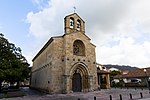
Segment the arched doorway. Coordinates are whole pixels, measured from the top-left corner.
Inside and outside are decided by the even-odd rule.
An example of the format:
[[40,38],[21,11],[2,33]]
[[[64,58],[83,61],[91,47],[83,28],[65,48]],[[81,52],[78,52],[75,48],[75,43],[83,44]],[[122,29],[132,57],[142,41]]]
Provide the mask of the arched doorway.
[[73,92],[81,92],[82,88],[82,79],[80,73],[75,73],[73,74],[72,83],[72,88]]
[[71,77],[70,84],[70,90],[74,92],[80,92],[84,91],[82,92],[87,91],[91,88],[90,87],[89,72],[87,66],[83,63],[76,63],[72,68],[70,71],[71,75],[70,79]]

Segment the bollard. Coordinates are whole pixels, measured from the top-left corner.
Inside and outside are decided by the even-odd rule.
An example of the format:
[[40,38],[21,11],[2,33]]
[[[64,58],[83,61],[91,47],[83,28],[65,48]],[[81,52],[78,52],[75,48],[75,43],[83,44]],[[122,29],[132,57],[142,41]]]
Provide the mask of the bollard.
[[130,92],[130,99],[132,99],[132,94]]
[[80,98],[77,99],[80,100]]
[[94,100],[96,100],[96,97],[94,95]]
[[122,100],[122,95],[120,93],[119,97],[120,95],[120,100]]
[[142,92],[140,92],[141,98],[143,98]]
[[110,100],[112,100],[112,96],[110,94]]

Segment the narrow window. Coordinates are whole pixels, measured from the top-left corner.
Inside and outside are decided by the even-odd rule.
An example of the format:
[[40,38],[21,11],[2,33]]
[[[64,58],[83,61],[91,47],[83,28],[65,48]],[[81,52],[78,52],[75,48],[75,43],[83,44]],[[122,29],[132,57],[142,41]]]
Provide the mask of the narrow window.
[[77,21],[77,30],[80,31],[81,23],[79,19]]
[[73,28],[74,26],[74,18],[71,17],[70,20],[70,28]]

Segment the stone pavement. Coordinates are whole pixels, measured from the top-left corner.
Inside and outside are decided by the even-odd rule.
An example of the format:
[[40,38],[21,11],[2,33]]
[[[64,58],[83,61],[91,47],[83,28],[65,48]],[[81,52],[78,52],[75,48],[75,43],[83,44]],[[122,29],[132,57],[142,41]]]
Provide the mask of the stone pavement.
[[[133,98],[132,100],[145,100],[150,100],[150,96],[149,91],[148,89],[118,89],[120,88],[113,89],[115,88],[109,89],[101,89],[101,91],[86,92],[82,93],[84,92],[80,92],[65,94],[53,94],[53,95],[41,93],[37,91],[29,89],[30,88],[23,88],[22,90],[25,94],[26,92],[26,96],[22,97],[9,98],[5,98],[1,99],[0,100],[79,100],[80,97],[80,100],[94,100],[94,95],[96,98],[96,100],[110,100],[110,95],[112,96],[112,100],[120,100],[120,95],[122,96],[122,100],[130,100],[130,94],[132,94],[132,98]],[[141,93],[143,97],[142,99],[141,97]]]

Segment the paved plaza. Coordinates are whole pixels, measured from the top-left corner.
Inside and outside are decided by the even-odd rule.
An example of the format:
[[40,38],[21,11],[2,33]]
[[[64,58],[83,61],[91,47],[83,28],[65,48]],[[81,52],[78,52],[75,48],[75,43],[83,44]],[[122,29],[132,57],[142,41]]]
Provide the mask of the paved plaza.
[[[80,92],[65,94],[53,94],[53,95],[37,92],[39,91],[32,90],[28,88],[23,88],[22,90],[26,95],[27,96],[20,97],[8,98],[4,98],[0,100],[94,100],[94,97],[96,97],[96,100],[110,100],[110,94],[112,98],[112,100],[121,100],[120,97],[121,95],[122,100],[131,100],[130,97],[132,93],[132,99],[135,100],[150,100],[150,96],[149,91],[148,89],[133,89],[135,88],[129,89],[122,89],[118,88],[114,89],[116,88],[108,89],[101,89],[100,91],[88,92]],[[142,96],[144,98],[141,98],[141,94]]]

